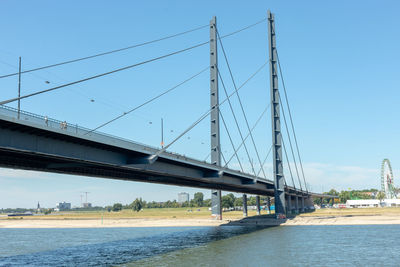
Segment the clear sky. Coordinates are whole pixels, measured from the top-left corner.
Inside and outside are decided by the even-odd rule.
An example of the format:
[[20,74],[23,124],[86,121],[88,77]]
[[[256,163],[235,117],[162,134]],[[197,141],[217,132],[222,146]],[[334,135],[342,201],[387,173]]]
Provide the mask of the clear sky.
[[[27,69],[112,50],[155,39],[208,24],[213,15],[217,16],[218,31],[223,35],[265,18],[268,8],[275,12],[278,48],[290,101],[307,180],[312,190],[317,192],[335,189],[380,188],[380,164],[384,158],[390,158],[394,170],[395,184],[398,185],[397,175],[400,171],[398,110],[400,81],[399,69],[400,55],[400,18],[398,14],[400,3],[395,1],[151,1],[20,1],[2,0],[0,11],[0,75],[17,71],[18,57],[22,56],[22,68]],[[175,56],[112,75],[21,101],[22,109],[35,113],[93,128],[177,84],[209,65],[208,45]],[[13,207],[34,207],[38,201],[45,207],[54,207],[56,202],[66,201],[79,206],[81,192],[90,192],[87,199],[95,205],[108,205],[116,202],[129,203],[137,197],[159,201],[177,198],[177,193],[202,191],[209,198],[207,190],[45,173],[0,169],[0,208]],[[209,76],[206,72],[178,89],[101,130],[111,134],[154,146],[160,146],[160,118],[164,119],[166,144],[196,120],[209,106]],[[146,46],[106,56],[23,75],[22,82],[22,94],[33,92],[149,59],[208,40],[208,28],[193,33]],[[267,28],[265,22],[246,31],[224,39],[223,43],[237,84],[241,84],[260,66],[267,60]],[[269,102],[269,89],[268,68],[264,68],[240,93],[251,126]],[[209,152],[209,120],[207,119],[168,150],[204,160]],[[262,159],[271,145],[270,115],[269,111],[253,133]],[[15,97],[17,93],[17,77],[0,79],[1,100]],[[221,108],[236,143],[240,140],[227,104]],[[219,59],[220,69],[228,91],[232,92],[233,88],[220,50]],[[223,154],[229,158],[233,151],[222,127],[221,129]],[[232,100],[242,132],[246,135],[246,127],[236,98]],[[253,162],[258,162],[251,142],[247,142]],[[271,158],[266,166],[268,179],[272,176]],[[243,149],[240,153],[246,169],[250,170]],[[237,162],[232,162],[231,168],[238,168]]]

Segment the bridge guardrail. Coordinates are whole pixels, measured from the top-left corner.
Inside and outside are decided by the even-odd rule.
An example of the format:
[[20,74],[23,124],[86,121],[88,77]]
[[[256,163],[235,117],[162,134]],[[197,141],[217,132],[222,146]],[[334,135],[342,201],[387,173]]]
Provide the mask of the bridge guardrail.
[[[150,148],[155,150],[159,150],[161,148],[154,147],[138,142],[124,138],[101,132],[96,131],[92,131],[92,129],[87,128],[74,124],[63,121],[58,120],[26,111],[20,110],[20,112],[15,108],[4,105],[0,105],[0,114],[2,114],[17,120],[27,121],[51,128],[61,130],[78,135],[93,137],[102,138],[112,138],[121,141],[131,143],[142,146],[145,148]],[[169,154],[200,162],[199,160],[187,156],[182,154],[166,151],[167,154]],[[18,119],[18,112],[20,114]]]

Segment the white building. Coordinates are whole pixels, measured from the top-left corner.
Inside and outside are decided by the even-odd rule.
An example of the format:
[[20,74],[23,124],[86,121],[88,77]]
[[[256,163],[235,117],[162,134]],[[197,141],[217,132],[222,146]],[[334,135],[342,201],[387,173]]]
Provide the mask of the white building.
[[347,208],[360,208],[379,207],[400,207],[400,199],[385,199],[381,201],[377,199],[366,199],[364,200],[347,200],[346,205]]
[[346,207],[349,208],[364,208],[375,207],[379,207],[380,205],[380,200],[376,199],[363,199],[361,200],[347,200],[346,203]]
[[400,199],[386,199],[382,201],[383,206],[390,207],[396,207],[400,206]]
[[56,210],[60,211],[64,210],[68,210],[71,209],[71,203],[61,202],[56,205]]
[[183,204],[181,203],[188,202],[189,202],[189,194],[185,192],[181,192],[183,193],[178,193],[178,203]]

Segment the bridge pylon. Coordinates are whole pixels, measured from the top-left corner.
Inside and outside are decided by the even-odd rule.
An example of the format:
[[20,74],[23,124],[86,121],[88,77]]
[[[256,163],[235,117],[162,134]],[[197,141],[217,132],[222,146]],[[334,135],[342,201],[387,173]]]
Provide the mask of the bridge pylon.
[[[210,22],[210,107],[212,110],[210,115],[211,121],[211,127],[210,131],[211,137],[211,163],[217,166],[221,166],[221,156],[220,141],[219,112],[218,78],[218,74],[217,47],[217,40],[216,19],[215,15]],[[212,190],[211,195],[211,201],[212,217],[218,220],[222,219],[221,192],[221,190]]]
[[268,9],[268,37],[270,65],[270,82],[271,104],[272,139],[273,149],[273,160],[274,182],[275,186],[274,190],[275,200],[275,211],[278,217],[281,214],[286,215],[285,191],[284,184],[284,180],[282,160],[282,140],[280,122],[279,92],[278,87],[278,76],[277,61],[276,38],[275,30],[274,15]]

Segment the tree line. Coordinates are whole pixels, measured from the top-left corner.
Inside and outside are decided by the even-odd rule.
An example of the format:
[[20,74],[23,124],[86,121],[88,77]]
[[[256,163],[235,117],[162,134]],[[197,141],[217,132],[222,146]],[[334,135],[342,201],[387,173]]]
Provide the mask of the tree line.
[[[337,190],[333,189],[327,192],[325,192],[322,194],[334,195],[339,197],[339,202],[342,203],[346,203],[347,200],[371,199],[377,199],[382,200],[386,197],[384,192],[377,189],[371,188],[373,189],[353,190],[343,190],[339,192]],[[313,200],[315,204],[320,205],[320,199],[317,198]],[[323,203],[321,204],[326,204],[331,200],[327,199],[323,199]],[[395,188],[396,194],[400,194],[400,188]]]
[[[148,209],[155,208],[165,208],[198,207],[211,207],[211,199],[204,199],[203,193],[197,192],[192,200],[180,203],[175,200],[171,201],[169,200],[165,202],[154,202],[156,201],[147,202],[141,198],[136,198],[132,203],[125,205],[120,203],[116,203],[112,206],[107,206],[106,209],[110,212],[112,211],[117,212],[123,209],[131,209],[135,211],[139,211],[144,208]],[[243,205],[243,201],[242,197],[235,197],[235,194],[230,193],[221,197],[222,207],[227,209],[237,207]],[[252,196],[247,199],[247,206],[256,206],[256,196]],[[267,198],[268,197],[260,197],[260,202],[265,203]]]

